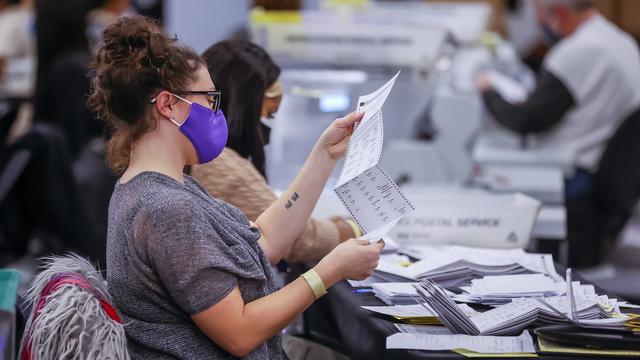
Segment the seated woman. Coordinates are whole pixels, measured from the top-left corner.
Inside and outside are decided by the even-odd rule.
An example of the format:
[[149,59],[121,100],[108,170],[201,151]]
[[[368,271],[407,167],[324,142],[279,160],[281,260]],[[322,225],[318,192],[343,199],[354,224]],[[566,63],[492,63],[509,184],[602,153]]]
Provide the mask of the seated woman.
[[383,242],[372,245],[353,239],[340,244],[308,272],[281,289],[271,266],[279,262],[305,227],[321,191],[337,160],[344,155],[348,139],[361,115],[352,114],[334,121],[321,135],[300,173],[281,197],[252,223],[236,208],[209,195],[194,179],[182,173],[185,166],[211,161],[223,150],[227,137],[227,124],[222,111],[218,110],[220,96],[202,59],[161,32],[158,26],[144,17],[121,18],[106,28],[102,47],[98,49],[94,60],[90,104],[111,129],[107,152],[109,164],[120,177],[111,198],[107,244],[107,273],[108,289],[124,324],[132,358],[220,359],[235,356],[250,359],[286,359],[279,333],[332,285],[344,279],[363,279],[370,275],[377,264]]
[[[276,113],[282,99],[282,91],[278,80],[280,69],[263,49],[256,45],[242,40],[231,40],[218,43],[204,52],[203,57],[217,89],[224,93],[219,106],[226,116],[229,129],[229,138],[226,146],[216,161],[194,166],[190,174],[214,197],[221,199],[239,208],[253,222],[272,204],[276,201],[277,197],[267,184],[265,177],[265,156],[264,145],[268,143],[270,130]],[[285,258],[290,261],[317,261],[327,254],[338,244],[347,239],[355,237],[360,230],[353,221],[346,222],[342,217],[334,217],[331,221],[311,218]]]

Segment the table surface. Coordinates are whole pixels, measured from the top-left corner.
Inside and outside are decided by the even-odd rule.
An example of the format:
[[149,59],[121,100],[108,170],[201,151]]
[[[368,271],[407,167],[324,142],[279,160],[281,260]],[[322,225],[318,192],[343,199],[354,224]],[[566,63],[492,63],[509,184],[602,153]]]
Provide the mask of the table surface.
[[[316,308],[314,316],[317,320],[309,319],[312,333],[314,325],[318,323],[318,314],[328,317],[334,328],[345,353],[355,360],[364,359],[370,360],[405,359],[462,359],[466,357],[450,351],[391,350],[386,349],[386,337],[398,332],[391,318],[370,312],[362,308],[363,305],[385,305],[371,293],[352,293],[353,288],[345,281],[334,285],[318,305],[321,309]],[[565,355],[539,355],[539,359],[557,360],[569,358]],[[580,359],[580,357],[571,355],[570,359]],[[587,359],[595,359],[595,357],[583,357]]]

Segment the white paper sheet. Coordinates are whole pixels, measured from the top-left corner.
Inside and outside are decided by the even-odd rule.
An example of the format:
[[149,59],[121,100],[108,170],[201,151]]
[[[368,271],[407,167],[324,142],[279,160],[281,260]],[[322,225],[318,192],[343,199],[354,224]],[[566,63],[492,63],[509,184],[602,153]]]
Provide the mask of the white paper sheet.
[[359,97],[356,112],[364,112],[365,116],[356,126],[355,130],[349,142],[348,150],[345,158],[345,162],[337,183],[337,187],[351,180],[364,171],[376,165],[380,158],[383,142],[383,128],[382,107],[388,96],[399,74],[399,71],[393,78],[377,90],[370,94]]
[[371,242],[375,242],[384,237],[399,220],[413,210],[413,206],[401,192],[394,182],[378,164],[381,155],[383,143],[383,127],[382,106],[389,95],[398,76],[399,72],[384,85],[373,93],[359,97],[356,111],[365,113],[364,117],[356,126],[353,134],[350,139],[344,164],[335,189],[336,193],[349,212],[351,216],[363,230],[365,235],[360,238]]
[[349,212],[367,234],[378,229],[377,240],[381,239],[391,227],[388,225],[395,224],[401,218],[413,210],[411,203],[407,200],[396,185],[379,166],[375,165],[360,174],[348,182],[335,189],[338,196],[347,208]]
[[368,288],[370,287],[378,281],[373,277],[369,277],[364,280],[359,280],[361,281],[355,280],[347,280],[350,285],[351,286],[355,288]]
[[486,276],[480,279],[472,280],[471,293],[477,295],[492,295],[496,296],[508,294],[516,296],[527,296],[531,294],[538,296],[542,296],[549,293],[556,295],[562,295],[565,291],[566,286],[564,282],[556,282],[551,278],[543,274],[524,274],[510,275]]
[[621,308],[629,308],[640,309],[640,305],[638,305],[626,302],[627,301],[622,301],[624,302],[618,302],[618,306]]
[[[516,319],[522,318],[529,314],[534,313],[539,309],[549,311],[549,309],[534,299],[526,298],[514,299],[511,303],[494,308],[470,319],[481,333],[485,333],[499,327],[507,326],[514,323]],[[566,296],[548,297],[544,301],[556,309],[566,314],[569,314],[569,306]],[[576,296],[576,307],[579,312],[595,305],[598,301],[594,298]]]
[[504,266],[517,264],[530,271],[548,275],[558,282],[564,279],[558,275],[554,268],[552,256],[547,254],[534,254],[526,253],[520,249],[486,249],[447,245],[437,245],[435,246],[404,246],[401,252],[422,260],[407,266],[402,266],[391,260],[387,260],[387,256],[382,256],[376,270],[408,278],[415,279],[427,273],[444,268],[449,265],[462,260],[482,266]]
[[[436,316],[435,312],[431,308],[428,304],[424,303],[423,304],[407,305],[379,306],[362,306],[364,309],[381,314],[403,318],[409,318],[432,317]],[[458,304],[458,306],[464,314],[471,318],[475,317],[481,313],[477,312],[477,311],[465,304]]]
[[500,326],[511,323],[515,319],[522,317],[534,311],[539,305],[534,299],[526,299],[530,301],[514,301],[510,303],[490,310],[480,314],[472,319],[471,320],[478,330],[482,333]]
[[422,325],[400,324],[397,323],[393,325],[402,333],[419,334],[442,335],[452,335],[453,333],[447,328],[443,326],[431,325]]
[[487,74],[489,80],[494,89],[509,103],[520,103],[526,100],[528,93],[526,87],[512,78],[507,76],[504,74],[494,70],[489,70]]
[[395,317],[408,318],[433,317],[436,316],[429,306],[425,304],[424,306],[420,304],[414,305],[406,305],[384,306],[362,306],[364,309],[381,314],[387,315]]
[[481,353],[493,354],[506,353],[535,353],[533,341],[529,333],[526,331],[519,336],[481,336],[459,335],[444,335],[422,334],[398,333],[387,337],[386,349],[407,349],[439,351],[444,350],[461,349],[465,349]]

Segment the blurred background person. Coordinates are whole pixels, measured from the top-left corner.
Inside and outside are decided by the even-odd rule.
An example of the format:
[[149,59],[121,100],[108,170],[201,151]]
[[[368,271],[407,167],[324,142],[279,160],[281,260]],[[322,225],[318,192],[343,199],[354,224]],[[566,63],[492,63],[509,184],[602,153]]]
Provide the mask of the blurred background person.
[[538,21],[546,37],[553,46],[544,59],[535,87],[526,100],[519,102],[509,102],[493,89],[487,75],[481,72],[476,78],[476,85],[481,92],[487,109],[501,125],[525,137],[525,142],[532,150],[539,149],[554,150],[573,157],[574,172],[565,182],[565,198],[567,210],[567,234],[569,245],[569,263],[575,266],[589,266],[597,263],[602,256],[603,242],[601,232],[597,227],[604,215],[593,211],[599,206],[594,193],[594,175],[598,169],[602,154],[610,138],[626,118],[640,106],[640,52],[634,39],[600,14],[591,0],[536,0],[534,4]]
[[[35,44],[33,4],[31,0],[0,0],[0,97],[13,96],[27,97],[31,95],[34,88],[33,83]],[[6,74],[7,70],[11,64],[12,74]]]
[[103,126],[88,109],[86,105],[86,97],[89,91],[89,82],[87,77],[90,52],[87,36],[87,13],[96,6],[90,1],[82,0],[66,0],[60,1],[36,0],[37,51],[38,55],[37,87],[34,101],[35,111],[34,116],[36,122],[41,121],[53,124],[59,128],[65,136],[72,158],[77,158],[90,139],[103,134]]
[[[253,221],[278,198],[266,182],[265,155],[264,147],[269,141],[269,136],[283,95],[281,85],[279,81],[280,69],[263,49],[252,43],[242,40],[228,40],[216,44],[205,51],[203,55],[216,88],[223,93],[220,107],[226,115],[229,128],[229,139],[223,152],[215,161],[192,167],[192,174],[207,190],[211,195],[237,206]],[[310,218],[303,232],[296,241],[286,259],[292,261],[318,261],[341,242],[357,235],[358,230],[356,223],[335,216],[332,221]]]
[[90,11],[87,16],[87,35],[92,49],[96,48],[102,40],[102,33],[107,26],[123,16],[131,16],[135,14],[131,0],[104,0],[102,5],[99,7]]
[[575,154],[576,175],[567,184],[567,196],[572,197],[586,191],[606,143],[621,121],[640,105],[640,54],[635,40],[601,15],[590,0],[535,0],[536,14],[544,33],[554,45],[544,61],[535,88],[526,100],[520,103],[510,103],[494,90],[486,74],[481,72],[476,79],[476,85],[481,92],[488,110],[501,125],[521,135],[531,135],[531,146],[538,148],[554,149]]
[[[98,149],[102,146],[104,130],[101,124],[88,109],[86,103],[89,86],[88,70],[89,50],[86,35],[86,15],[93,6],[89,0],[38,0],[35,4],[35,31],[37,38],[37,77],[34,103],[33,126],[24,128],[22,134],[4,143],[0,157],[0,170],[5,181],[0,192],[0,246],[9,258],[19,258],[32,252],[39,253],[75,251],[104,265],[106,223],[106,214],[113,178],[106,168],[103,152],[93,150],[90,144],[95,138]],[[100,196],[107,187],[106,196]],[[89,149],[89,156],[83,154]]]

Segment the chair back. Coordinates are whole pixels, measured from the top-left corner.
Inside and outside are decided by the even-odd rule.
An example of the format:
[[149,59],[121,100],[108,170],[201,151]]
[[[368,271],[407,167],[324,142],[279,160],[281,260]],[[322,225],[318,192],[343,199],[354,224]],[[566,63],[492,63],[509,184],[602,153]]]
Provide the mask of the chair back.
[[86,260],[74,254],[65,256],[45,258],[43,270],[36,276],[25,297],[30,307],[30,313],[23,335],[19,359],[24,360],[57,359],[65,358],[84,359],[110,359],[119,360],[130,359],[127,350],[125,333],[119,316],[111,304],[105,281],[100,273]]
[[615,241],[633,212],[637,202],[640,198],[640,109],[634,112],[623,122],[610,139],[600,160],[599,167],[594,176],[593,188],[596,203],[602,215],[604,237],[605,241]]

